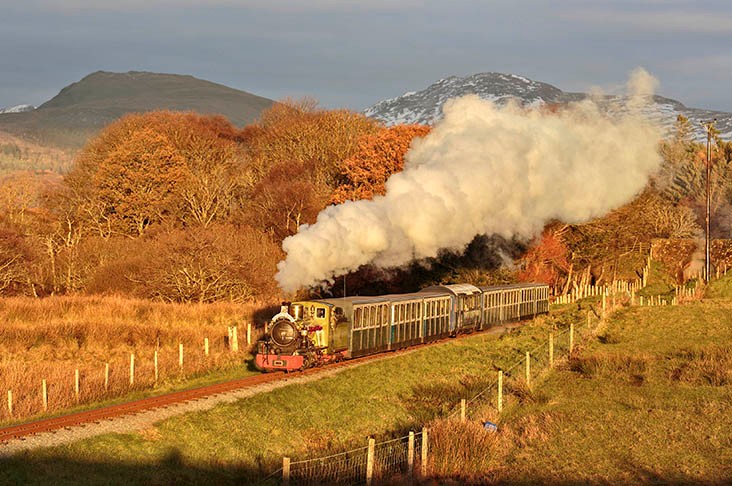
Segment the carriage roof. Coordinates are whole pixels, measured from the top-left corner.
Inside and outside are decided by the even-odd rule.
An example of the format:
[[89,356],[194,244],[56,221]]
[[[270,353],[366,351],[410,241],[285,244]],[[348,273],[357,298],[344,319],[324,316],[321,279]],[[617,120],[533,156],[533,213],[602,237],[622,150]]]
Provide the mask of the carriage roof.
[[486,292],[521,289],[530,288],[548,287],[548,284],[538,283],[519,283],[515,284],[504,285],[486,286],[481,286],[480,289],[481,291]]
[[436,292],[449,293],[453,295],[467,295],[480,294],[482,290],[477,287],[470,284],[449,284],[445,285],[439,285],[428,287],[419,292]]

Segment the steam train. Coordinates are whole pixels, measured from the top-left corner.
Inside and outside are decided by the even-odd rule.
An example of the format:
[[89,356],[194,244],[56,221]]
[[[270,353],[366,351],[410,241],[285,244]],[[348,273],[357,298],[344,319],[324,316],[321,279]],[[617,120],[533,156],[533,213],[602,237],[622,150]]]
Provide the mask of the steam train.
[[374,296],[358,296],[295,302],[282,305],[281,310],[266,326],[264,337],[258,341],[255,365],[262,371],[284,370],[289,371],[299,370],[337,361],[398,349],[463,333],[486,329],[502,323],[530,318],[549,311],[549,289],[547,285],[530,283],[500,286],[478,287],[468,284],[459,284],[432,286],[415,293]]

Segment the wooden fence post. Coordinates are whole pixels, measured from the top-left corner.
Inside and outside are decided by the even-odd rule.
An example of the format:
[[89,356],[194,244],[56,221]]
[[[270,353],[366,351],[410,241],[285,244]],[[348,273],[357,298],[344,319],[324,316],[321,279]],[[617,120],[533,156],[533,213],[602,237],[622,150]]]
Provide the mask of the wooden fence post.
[[502,412],[503,404],[503,371],[499,369],[498,373],[498,377],[497,398],[497,408],[499,413]]
[[154,355],[154,381],[156,385],[157,385],[159,377],[158,356],[158,350],[155,350]]
[[228,338],[228,345],[229,351],[232,351],[233,349],[233,335],[231,326],[227,326]]
[[554,346],[553,333],[550,333],[549,338],[549,364],[550,368],[552,368],[554,364]]
[[48,398],[47,387],[47,383],[45,379],[43,379],[42,382],[42,392],[43,410],[46,411],[48,410]]
[[207,358],[209,355],[209,342],[208,338],[204,338],[204,353]]
[[282,473],[283,475],[282,477],[284,486],[289,486],[290,482],[290,458],[288,457],[283,457]]
[[130,366],[129,381],[129,385],[132,386],[134,385],[135,367],[135,358],[134,353],[131,353],[130,358]]
[[13,415],[13,397],[12,390],[8,390],[7,397],[9,416],[12,417]]
[[76,402],[79,402],[80,392],[80,382],[79,384],[80,379],[79,372],[79,368],[75,369],[75,388],[74,386],[75,394],[75,398]]
[[461,421],[464,422],[466,421],[466,399],[462,398],[464,399],[461,399]]
[[251,346],[252,342],[252,328],[251,323],[248,323],[247,326],[247,346]]
[[235,352],[235,353],[239,351],[238,340],[238,333],[237,326],[233,326],[232,330],[233,344],[233,352]]
[[182,372],[183,368],[184,358],[183,343],[179,343],[179,366]]
[[366,485],[371,486],[373,479],[374,459],[375,439],[369,437],[367,457],[366,480]]
[[109,365],[108,361],[105,365],[104,382],[104,386],[105,392],[108,391],[109,385]]
[[602,318],[604,321],[606,314],[606,293],[603,293],[602,298]]
[[422,429],[422,436],[421,459],[421,476],[423,479],[427,477],[427,468],[428,446],[428,430],[426,427]]
[[415,441],[415,435],[413,431],[409,431],[408,448],[408,477],[411,484],[414,474],[414,463]]
[[573,323],[570,323],[569,340],[569,351],[570,355],[573,351],[574,343],[574,327]]
[[530,352],[528,351],[527,350],[525,358],[525,362],[526,380],[527,386],[530,386],[531,377],[530,368]]

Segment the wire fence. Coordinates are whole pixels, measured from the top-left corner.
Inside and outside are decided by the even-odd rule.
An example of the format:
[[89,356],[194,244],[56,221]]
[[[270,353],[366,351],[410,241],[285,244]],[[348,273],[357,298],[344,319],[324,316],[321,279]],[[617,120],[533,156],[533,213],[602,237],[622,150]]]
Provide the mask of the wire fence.
[[343,486],[380,483],[386,480],[397,483],[411,480],[422,465],[426,456],[426,430],[397,438],[376,443],[374,439],[369,439],[369,445],[344,452],[312,459],[290,462],[289,458],[283,458],[283,466],[262,480],[259,484],[277,484],[307,486],[334,485]]
[[234,326],[227,327],[227,334],[215,334],[210,341],[207,336],[195,344],[189,339],[181,340],[176,344],[149,343],[133,350],[129,354],[115,353],[110,357],[96,358],[94,363],[77,363],[71,360],[60,360],[49,363],[31,363],[7,361],[0,364],[0,391],[3,395],[0,410],[0,421],[10,421],[32,418],[69,409],[81,405],[103,401],[135,391],[153,389],[168,380],[179,380],[205,372],[240,365],[245,355],[252,352],[263,331],[249,324],[241,330]]

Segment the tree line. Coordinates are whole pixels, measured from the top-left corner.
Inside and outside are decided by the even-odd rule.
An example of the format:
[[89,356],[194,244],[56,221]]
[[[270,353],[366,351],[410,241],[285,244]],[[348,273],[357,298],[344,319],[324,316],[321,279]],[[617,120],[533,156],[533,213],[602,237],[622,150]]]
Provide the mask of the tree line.
[[[295,233],[300,224],[313,222],[320,211],[329,203],[372,193],[370,186],[382,184],[388,175],[383,170],[377,178],[362,177],[374,167],[387,167],[389,172],[399,170],[412,137],[426,133],[426,127],[386,128],[365,116],[346,110],[325,110],[307,100],[279,102],[262,114],[258,122],[239,130],[222,117],[165,111],[128,115],[109,125],[83,148],[69,173],[50,183],[32,172],[3,178],[0,202],[0,293],[41,296],[65,293],[111,293],[181,302],[241,301],[271,298],[278,293],[273,278],[277,263],[283,256],[280,246],[282,239]],[[371,157],[380,149],[379,158]]]
[[[283,101],[264,111],[257,122],[239,129],[222,117],[166,111],[127,115],[108,126],[84,147],[68,174],[50,181],[28,172],[0,179],[0,293],[39,296],[72,293],[112,293],[167,301],[194,302],[270,300],[279,295],[273,276],[282,257],[281,241],[305,223],[313,223],[318,213],[329,204],[372,197],[383,192],[388,176],[401,170],[412,139],[429,134],[428,126],[404,125],[386,127],[356,112],[320,109],[314,100]],[[583,225],[549,224],[541,237],[532,242],[505,241],[488,235],[478,236],[462,254],[446,253],[435,259],[388,272],[366,267],[348,276],[350,292],[409,291],[428,282],[458,280],[486,283],[516,279],[541,280],[562,288],[579,282],[615,278],[653,237],[686,237],[698,234],[703,216],[703,147],[692,140],[687,120],[680,118],[674,135],[660,145],[665,168],[637,199],[604,217]],[[732,152],[729,144],[716,140],[713,203],[716,235],[728,235],[731,230],[732,198],[729,164]],[[507,271],[504,264],[506,254],[518,262],[518,271]],[[338,281],[329,292],[337,294],[342,286]]]

